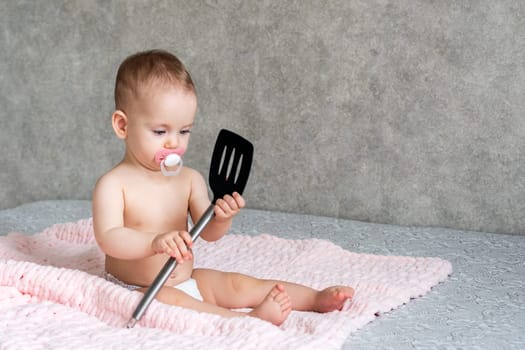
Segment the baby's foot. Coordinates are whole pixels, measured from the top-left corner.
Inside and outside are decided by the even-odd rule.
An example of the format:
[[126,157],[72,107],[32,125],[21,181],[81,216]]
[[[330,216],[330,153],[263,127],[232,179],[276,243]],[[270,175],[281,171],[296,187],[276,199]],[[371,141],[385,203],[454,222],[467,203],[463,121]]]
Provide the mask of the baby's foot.
[[288,316],[291,310],[291,301],[283,286],[279,284],[276,284],[260,304],[251,311],[248,315],[259,318],[272,323],[278,326],[284,322]]
[[315,302],[315,311],[323,313],[337,310],[341,310],[346,300],[352,298],[354,294],[354,289],[350,287],[342,286],[332,286],[318,292]]

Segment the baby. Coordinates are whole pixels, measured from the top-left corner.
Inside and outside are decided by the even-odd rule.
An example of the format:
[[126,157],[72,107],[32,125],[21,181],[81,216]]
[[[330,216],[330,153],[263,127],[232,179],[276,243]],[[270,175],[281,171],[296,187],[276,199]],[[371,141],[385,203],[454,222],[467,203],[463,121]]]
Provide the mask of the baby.
[[[189,73],[177,57],[165,51],[154,50],[135,54],[125,59],[118,70],[115,89],[115,110],[112,116],[112,126],[115,133],[125,144],[125,152],[123,160],[99,179],[93,191],[93,220],[96,239],[101,249],[106,255],[105,267],[107,279],[133,290],[146,291],[170,256],[176,259],[177,266],[156,297],[162,302],[226,317],[245,316],[257,317],[277,325],[283,324],[291,310],[328,312],[341,309],[346,300],[353,296],[353,288],[345,286],[333,286],[320,291],[305,286],[283,281],[257,279],[244,274],[193,268],[192,240],[188,232],[188,212],[194,222],[198,220],[210,204],[205,179],[195,170],[179,165],[174,176],[164,176],[164,161],[172,154],[182,157],[188,146],[197,107],[197,99],[194,85]],[[242,195],[235,193],[217,200],[214,209],[215,216],[199,236],[208,242],[222,238],[231,226],[232,219],[246,205]],[[230,309],[251,308],[246,314]]]

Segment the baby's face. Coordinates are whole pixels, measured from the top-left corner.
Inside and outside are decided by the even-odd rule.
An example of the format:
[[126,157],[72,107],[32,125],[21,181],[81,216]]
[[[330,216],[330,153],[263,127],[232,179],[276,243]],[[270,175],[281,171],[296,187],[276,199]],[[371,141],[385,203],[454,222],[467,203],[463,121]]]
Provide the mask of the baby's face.
[[155,91],[150,91],[132,104],[127,112],[128,119],[126,145],[128,154],[134,161],[151,170],[159,170],[159,164],[155,160],[155,155],[160,149],[177,150],[177,154],[182,154],[187,149],[197,107],[197,100],[195,94],[179,88],[156,88]]

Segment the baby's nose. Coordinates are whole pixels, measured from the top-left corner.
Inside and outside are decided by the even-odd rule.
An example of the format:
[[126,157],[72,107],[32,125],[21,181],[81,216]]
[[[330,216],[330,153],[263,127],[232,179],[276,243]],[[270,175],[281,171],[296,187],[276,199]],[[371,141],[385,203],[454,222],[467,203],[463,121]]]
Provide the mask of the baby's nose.
[[174,133],[172,134],[170,134],[165,144],[165,148],[177,148],[177,147],[179,144],[178,136]]

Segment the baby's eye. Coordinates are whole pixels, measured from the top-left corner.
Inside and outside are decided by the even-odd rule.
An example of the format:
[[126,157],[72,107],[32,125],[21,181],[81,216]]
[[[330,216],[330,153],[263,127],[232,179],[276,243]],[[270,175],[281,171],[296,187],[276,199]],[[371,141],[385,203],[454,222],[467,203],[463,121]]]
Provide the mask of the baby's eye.
[[167,132],[164,130],[153,130],[153,133],[156,135],[163,135]]
[[187,135],[191,133],[191,130],[187,129],[183,130],[181,130],[180,133],[182,135]]

